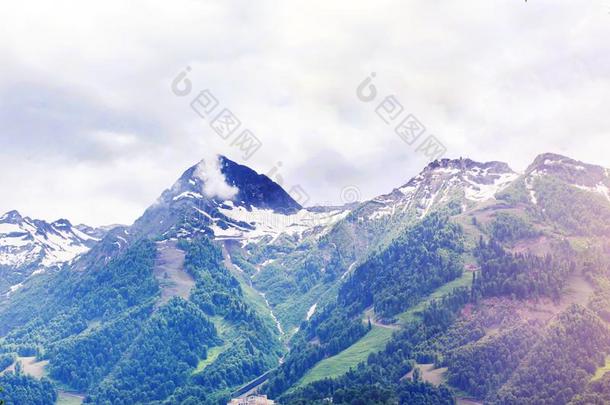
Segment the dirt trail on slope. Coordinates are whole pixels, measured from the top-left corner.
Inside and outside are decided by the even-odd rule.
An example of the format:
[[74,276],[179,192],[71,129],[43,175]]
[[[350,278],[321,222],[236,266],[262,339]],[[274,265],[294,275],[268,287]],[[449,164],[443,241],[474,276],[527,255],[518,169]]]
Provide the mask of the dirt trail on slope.
[[164,241],[156,243],[157,249],[157,257],[155,263],[153,274],[159,282],[161,289],[161,297],[158,305],[162,305],[166,303],[173,297],[178,296],[184,299],[189,299],[191,289],[195,286],[195,281],[192,276],[184,271],[185,252],[177,248],[176,242],[170,241]]
[[400,379],[403,380],[412,380],[413,378],[414,371],[417,367],[420,371],[421,375],[421,379],[426,382],[430,383],[436,386],[440,385],[444,380],[444,376],[447,371],[447,367],[439,368],[435,368],[435,364],[429,363],[427,364],[416,364],[413,369]]
[[15,371],[17,362],[21,363],[23,374],[31,376],[35,378],[40,379],[45,375],[45,367],[49,364],[49,360],[37,361],[36,356],[29,356],[27,357],[17,357],[16,361],[4,370],[5,371],[0,372],[0,376],[6,373]]
[[506,297],[498,297],[488,298],[483,301],[483,305],[492,309],[510,308],[522,320],[538,320],[546,323],[553,319],[568,308],[571,304],[578,304],[586,306],[589,299],[594,292],[593,287],[585,280],[583,276],[577,274],[569,277],[567,283],[567,287],[558,303],[553,302],[549,297],[542,297],[537,300],[532,299],[517,301],[512,300]]
[[[448,369],[446,367],[436,368],[434,364],[430,363],[426,364],[415,364],[413,369],[401,378],[401,380],[412,380],[415,368],[420,370],[422,380],[437,386],[445,382],[445,375]],[[483,405],[483,403],[476,399],[458,396],[456,398],[456,405]]]

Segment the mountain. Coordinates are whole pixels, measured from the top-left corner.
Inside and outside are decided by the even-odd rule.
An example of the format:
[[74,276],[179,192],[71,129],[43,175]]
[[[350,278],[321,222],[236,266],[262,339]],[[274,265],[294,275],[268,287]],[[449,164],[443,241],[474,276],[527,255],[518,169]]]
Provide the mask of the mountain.
[[[169,237],[184,237],[199,233],[211,236],[217,239],[232,239],[248,241],[253,239],[274,238],[283,233],[298,235],[310,231],[318,225],[333,221],[341,215],[341,210],[321,213],[304,209],[277,184],[264,175],[259,174],[247,167],[236,163],[220,155],[217,162],[201,162],[185,171],[171,188],[164,191],[154,204],[134,223],[132,230],[134,235],[153,233],[159,233]],[[227,188],[221,193],[214,188]]]
[[[90,249],[57,270],[32,277],[0,304],[0,368],[36,355],[35,367],[46,366],[51,382],[84,394],[88,403],[217,404],[255,388],[281,403],[367,403],[452,404],[457,399],[471,403],[603,403],[610,395],[610,374],[604,374],[610,354],[610,178],[605,168],[549,153],[538,156],[523,173],[514,172],[506,163],[453,159],[436,160],[396,189],[365,202],[343,206],[303,208],[273,180],[222,156],[190,166],[133,224],[100,231],[59,221],[42,228],[50,241],[80,232],[91,238]],[[3,216],[4,223],[30,230],[35,222],[14,213]],[[17,234],[6,231],[15,246]],[[8,256],[16,261],[20,251]]]
[[[556,154],[547,153],[538,156],[530,166],[525,170],[528,176],[536,176],[547,175],[555,177],[575,186],[589,191],[602,192],[599,190],[607,188],[610,182],[609,170],[600,166],[589,164]],[[607,196],[607,191],[601,193]]]
[[555,154],[547,153],[538,156],[534,161],[527,169],[525,175],[525,184],[529,191],[532,202],[536,201],[535,194],[532,190],[535,179],[542,177],[550,177],[585,191],[593,192],[602,196],[606,199],[610,200],[610,195],[608,187],[610,186],[610,178],[608,169],[574,160],[567,157]]
[[61,219],[51,223],[41,220],[24,217],[17,211],[10,211],[0,217],[0,294],[4,295],[15,291],[27,277],[52,269],[56,269],[70,262],[87,251],[104,235],[105,231],[86,226],[73,226],[67,219]]
[[[551,320],[564,315],[566,324],[578,317],[600,344],[582,356],[590,362],[603,363],[603,353],[609,353],[607,324],[599,318],[609,319],[610,299],[608,258],[610,207],[605,191],[609,176],[606,169],[554,154],[544,154],[537,157],[524,173],[518,174],[501,162],[478,163],[467,159],[435,161],[403,186],[358,206],[328,234],[352,230],[352,235],[343,246],[358,244],[365,253],[358,255],[340,284],[337,296],[314,308],[314,313],[293,339],[297,342],[281,367],[273,373],[265,391],[273,397],[287,391],[279,400],[283,403],[302,403],[334,397],[341,391],[352,390],[352,398],[371,394],[366,387],[376,381],[384,386],[405,376],[418,363],[436,363],[453,382],[453,386],[493,403],[532,403],[538,394],[525,389],[526,380],[515,382],[508,377],[527,373],[515,362],[498,354],[505,350],[521,350],[525,359],[531,346],[514,343],[529,339],[553,342],[532,351],[552,350],[556,369],[564,369],[572,363],[558,360],[559,345],[564,344],[575,350],[582,338],[570,336],[557,337]],[[547,382],[558,380],[536,365],[535,373]],[[586,388],[586,382],[580,381],[564,399]],[[502,377],[484,361],[497,364],[506,371]],[[401,402],[405,392],[394,391],[389,397]],[[505,392],[517,393],[522,402],[506,396]],[[360,328],[358,320],[369,325],[369,332]],[[593,366],[577,372],[590,373],[598,367]],[[430,334],[421,336],[421,328],[430,328]],[[568,315],[571,305],[583,306]],[[391,338],[391,332],[400,330],[405,332]],[[378,371],[380,367],[388,373],[382,378]],[[360,360],[370,365],[358,367]]]
[[[72,265],[63,267],[59,272],[32,279],[25,288],[15,291],[7,302],[0,304],[0,332],[2,343],[22,354],[37,351],[32,344],[39,345],[51,361],[50,376],[76,389],[85,390],[94,398],[115,403],[135,395],[146,395],[149,401],[163,399],[172,394],[179,396],[184,394],[167,390],[167,380],[181,381],[179,388],[190,378],[196,379],[206,395],[224,396],[228,390],[246,382],[277,364],[281,351],[279,336],[283,333],[263,295],[251,287],[249,281],[227,262],[222,248],[212,240],[241,240],[246,242],[277,237],[288,227],[301,223],[296,237],[316,229],[315,218],[330,218],[334,213],[310,213],[303,209],[276,183],[244,166],[219,156],[218,161],[203,161],[185,171],[175,184],[158,198],[133,225],[116,227],[110,230]],[[150,361],[171,362],[177,365],[136,384],[127,383],[131,373],[148,368]],[[193,374],[193,369],[210,357],[208,349],[220,356],[219,360]],[[101,347],[113,354],[101,357],[94,355]],[[120,377],[121,392],[118,398],[114,388]]]
[[506,187],[519,176],[506,163],[496,162],[479,163],[468,159],[443,159],[432,162],[420,173],[402,186],[385,195],[375,198],[361,207],[358,211],[372,219],[396,216],[408,212],[412,215],[421,218],[438,206],[452,202],[459,202],[459,206],[464,208],[475,203],[493,199],[496,193]]
[[442,208],[449,208],[455,212],[465,211],[479,204],[495,199],[495,195],[506,188],[520,176],[505,163],[499,162],[480,163],[469,159],[444,159],[431,162],[417,175],[400,187],[363,203],[354,209],[350,216],[352,222],[359,224],[352,232],[367,234],[366,239],[386,243],[393,239],[405,229],[423,218],[429,213]]

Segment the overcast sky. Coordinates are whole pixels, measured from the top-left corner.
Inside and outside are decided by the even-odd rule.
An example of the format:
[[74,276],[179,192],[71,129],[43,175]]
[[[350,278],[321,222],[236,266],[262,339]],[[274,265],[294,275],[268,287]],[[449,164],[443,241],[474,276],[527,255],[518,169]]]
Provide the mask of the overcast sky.
[[[515,170],[523,170],[538,153],[552,151],[610,168],[610,0],[588,1],[529,0],[425,1],[124,1],[19,1],[3,1],[0,9],[0,211],[16,209],[29,216],[51,220],[62,217],[94,225],[132,222],[187,168],[209,154],[220,153],[266,174],[276,167],[286,189],[299,185],[311,196],[310,202],[339,202],[345,186],[357,186],[363,200],[390,191],[420,171],[429,159],[401,139],[374,111],[379,102],[391,94],[427,128],[423,138],[431,133],[448,148],[445,156],[507,161]],[[195,95],[207,88],[219,102],[218,110],[229,109],[263,144],[246,162],[230,138],[224,140],[188,106]],[[368,104],[356,97],[356,87],[373,72],[377,98]],[[171,83],[188,66],[192,94],[180,97],[172,92]]]

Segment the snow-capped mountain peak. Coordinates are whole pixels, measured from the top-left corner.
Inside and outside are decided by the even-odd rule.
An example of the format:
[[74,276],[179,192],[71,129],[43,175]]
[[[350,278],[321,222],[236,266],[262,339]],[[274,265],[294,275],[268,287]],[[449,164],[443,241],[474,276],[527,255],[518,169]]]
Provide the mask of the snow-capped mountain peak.
[[415,186],[425,184],[437,189],[448,186],[460,186],[464,189],[465,199],[473,201],[483,201],[494,198],[496,193],[519,176],[505,163],[496,161],[481,163],[468,159],[443,159],[432,162],[417,176],[409,181],[406,186],[399,189],[406,194],[410,194]]
[[[18,211],[9,211],[0,217],[0,270],[2,280],[7,280],[11,283],[20,282],[35,272],[42,272],[52,268],[56,268],[71,261],[88,250],[99,239],[94,235],[80,230],[75,227],[67,219],[61,219],[51,223],[45,221],[22,216]],[[0,285],[0,290],[6,289],[7,285]]]
[[610,186],[610,174],[607,168],[578,161],[565,156],[550,153],[546,153],[538,156],[526,171],[527,175],[532,176],[549,175],[560,179],[570,184],[587,188],[594,188],[599,185]]
[[0,217],[0,221],[4,223],[19,223],[24,220],[23,219],[23,218],[19,212],[15,210],[13,210],[6,213]]
[[610,201],[610,173],[609,169],[599,166],[578,161],[562,155],[551,153],[546,153],[537,156],[533,163],[527,168],[525,175],[525,184],[530,194],[530,198],[533,204],[537,203],[534,187],[535,179],[541,177],[546,176],[554,178],[580,189],[598,194]]
[[202,161],[186,170],[171,188],[163,192],[157,200],[134,225],[132,235],[146,234],[151,232],[169,237],[189,237],[200,232],[217,239],[258,240],[266,237],[274,240],[283,234],[300,237],[316,228],[323,228],[343,218],[349,211],[342,209],[320,211],[304,209],[280,186],[264,175],[219,155],[216,161]]
[[460,158],[461,159],[445,159],[433,161],[421,172],[401,187],[395,189],[392,193],[380,196],[372,200],[368,205],[368,219],[379,219],[392,215],[414,212],[418,217],[423,217],[435,206],[453,201],[459,201],[465,209],[469,204],[494,199],[495,194],[506,187],[519,176],[504,162],[490,162],[482,163]]

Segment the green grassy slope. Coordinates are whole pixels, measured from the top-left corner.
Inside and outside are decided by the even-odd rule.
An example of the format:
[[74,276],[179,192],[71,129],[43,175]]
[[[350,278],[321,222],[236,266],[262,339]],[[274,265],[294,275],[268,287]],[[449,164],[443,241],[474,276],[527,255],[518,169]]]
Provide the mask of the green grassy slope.
[[355,367],[359,363],[366,360],[369,354],[382,350],[391,337],[393,330],[388,328],[373,326],[373,328],[362,338],[350,347],[336,355],[326,359],[320,362],[305,375],[297,385],[303,386],[311,382],[323,379],[327,377],[336,377],[348,372],[350,368]]
[[[303,386],[311,382],[323,379],[329,377],[336,377],[349,371],[350,368],[354,368],[361,362],[366,361],[370,354],[383,350],[386,344],[390,339],[394,330],[390,328],[386,328],[378,326],[373,326],[373,329],[362,338],[348,348],[336,355],[323,360],[310,370],[297,384],[297,386]],[[410,308],[406,311],[398,315],[399,324],[404,324],[414,319],[418,312],[425,308],[432,300],[437,299],[450,292],[455,288],[465,286],[469,286],[472,280],[472,273],[465,272],[461,277],[446,284],[440,287],[429,295],[418,304]]]

